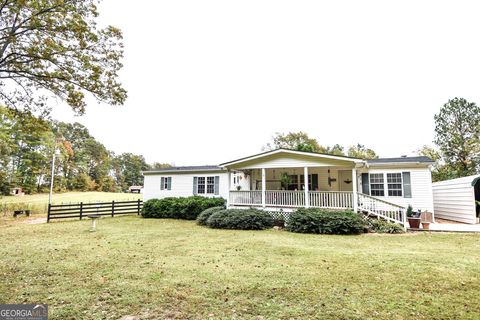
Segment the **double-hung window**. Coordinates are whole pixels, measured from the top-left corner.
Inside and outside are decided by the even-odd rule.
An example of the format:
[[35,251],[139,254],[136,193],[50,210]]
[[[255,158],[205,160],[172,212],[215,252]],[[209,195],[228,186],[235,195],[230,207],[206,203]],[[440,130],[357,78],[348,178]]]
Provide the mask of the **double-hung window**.
[[209,194],[214,194],[215,192],[215,178],[214,176],[211,176],[207,177],[206,193]]
[[219,183],[220,177],[218,176],[208,176],[206,177],[194,177],[193,180],[193,190],[194,194],[198,194],[217,195],[219,194]]
[[205,192],[205,177],[198,177],[197,192],[199,194],[204,194]]
[[396,196],[401,197],[403,193],[402,192],[402,174],[400,173],[387,173],[388,197],[389,196]]
[[370,187],[371,195],[374,196],[383,196],[385,195],[384,186],[384,174],[382,173],[371,173],[370,176]]

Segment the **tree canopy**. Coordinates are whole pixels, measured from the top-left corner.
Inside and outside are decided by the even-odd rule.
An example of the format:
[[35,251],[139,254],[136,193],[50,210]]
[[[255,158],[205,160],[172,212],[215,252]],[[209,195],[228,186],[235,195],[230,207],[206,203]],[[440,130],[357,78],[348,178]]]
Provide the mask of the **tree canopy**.
[[294,150],[321,153],[342,156],[347,156],[363,159],[368,159],[379,158],[372,149],[367,148],[358,142],[357,145],[349,147],[347,153],[345,153],[345,148],[339,144],[336,144],[332,146],[322,146],[315,138],[311,138],[307,133],[300,131],[301,132],[277,133],[272,137],[272,141],[266,144],[263,149],[266,150],[272,150],[280,148],[284,148]]
[[8,194],[12,187],[22,187],[26,193],[48,192],[50,178],[51,160],[55,148],[61,151],[55,163],[55,182],[54,187],[56,191],[67,191],[71,190],[86,191],[126,191],[130,185],[143,185],[142,171],[150,168],[143,156],[130,153],[116,155],[93,137],[85,126],[79,123],[69,123],[40,119],[27,112],[20,112],[0,106],[0,194]]
[[85,93],[91,93],[98,101],[110,104],[123,104],[127,96],[118,79],[118,72],[122,66],[121,61],[123,55],[122,32],[113,26],[98,28],[96,21],[98,13],[95,0],[35,0],[29,1],[5,0],[0,2],[0,102],[9,108],[20,110],[48,112],[46,101],[52,95],[61,98],[76,112],[80,114],[85,111],[86,101]]
[[434,116],[435,124],[435,143],[441,152],[440,156],[451,172],[449,176],[460,177],[474,174],[479,171],[480,161],[480,109],[475,103],[469,102],[463,98],[455,98],[450,100],[441,108],[439,113]]

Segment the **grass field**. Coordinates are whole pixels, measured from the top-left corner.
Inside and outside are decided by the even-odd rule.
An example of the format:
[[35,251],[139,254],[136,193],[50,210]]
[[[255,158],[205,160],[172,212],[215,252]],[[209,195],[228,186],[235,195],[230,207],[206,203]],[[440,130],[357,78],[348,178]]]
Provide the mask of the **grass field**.
[[283,231],[238,231],[216,230],[200,227],[191,221],[151,220],[130,216],[101,219],[96,233],[88,232],[90,221],[74,221],[35,225],[11,223],[1,229],[2,243],[0,250],[0,303],[30,303],[43,302],[49,304],[51,319],[118,319],[127,315],[137,316],[141,319],[434,319],[480,319],[480,234],[427,233],[396,235],[329,236],[296,234]]
[[[4,196],[0,197],[0,217],[10,215],[12,214],[13,210],[24,209],[28,209],[32,210],[34,214],[41,214],[46,215],[48,206],[48,194],[34,194],[36,195],[16,196]],[[56,204],[67,203],[94,202],[102,202],[128,200],[133,200],[142,199],[142,194],[122,193],[96,192],[68,192],[64,193],[53,194],[52,203]]]

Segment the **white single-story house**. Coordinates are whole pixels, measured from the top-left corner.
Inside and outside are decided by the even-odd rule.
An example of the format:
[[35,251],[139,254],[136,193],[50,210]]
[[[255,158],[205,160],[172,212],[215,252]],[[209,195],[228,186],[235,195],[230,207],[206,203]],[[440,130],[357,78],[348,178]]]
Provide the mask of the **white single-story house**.
[[199,166],[164,168],[144,172],[144,199],[198,195],[212,197],[224,197],[227,201],[227,206],[235,208],[256,207],[264,210],[289,212],[298,207],[313,207],[361,211],[406,225],[405,210],[409,204],[416,210],[433,212],[433,202],[431,172],[432,159],[423,156],[413,157],[387,158],[370,160],[285,149],[278,149],[230,161],[214,166]]
[[476,202],[480,200],[480,175],[475,175],[433,183],[433,194],[434,208],[436,217],[454,221],[472,224],[479,223],[478,219],[480,212],[480,205]]

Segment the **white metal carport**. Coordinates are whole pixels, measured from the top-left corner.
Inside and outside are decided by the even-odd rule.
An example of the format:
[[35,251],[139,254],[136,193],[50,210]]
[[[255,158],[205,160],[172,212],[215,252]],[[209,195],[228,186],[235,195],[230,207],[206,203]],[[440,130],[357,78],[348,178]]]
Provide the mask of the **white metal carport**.
[[480,175],[475,175],[438,182],[432,184],[433,190],[434,213],[435,217],[454,221],[472,224],[478,223],[478,217],[480,206],[475,202],[480,200]]

